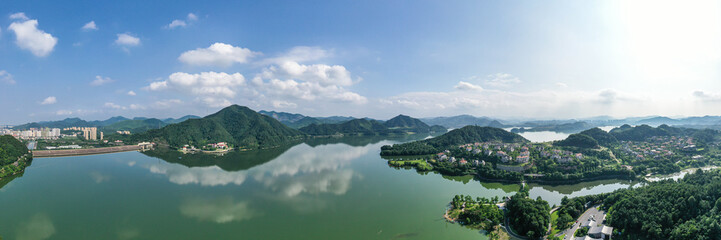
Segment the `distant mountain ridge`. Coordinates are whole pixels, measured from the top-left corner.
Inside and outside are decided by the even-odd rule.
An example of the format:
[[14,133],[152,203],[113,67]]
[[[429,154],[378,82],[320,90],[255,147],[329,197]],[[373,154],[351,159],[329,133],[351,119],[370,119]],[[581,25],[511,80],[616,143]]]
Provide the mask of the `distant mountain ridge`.
[[355,119],[339,123],[312,124],[299,129],[300,131],[313,136],[349,135],[383,135],[396,134],[419,133],[446,132],[445,128],[441,126],[429,126],[418,119],[403,115],[399,115],[385,122],[366,118],[360,119]]
[[[57,128],[80,127],[103,127],[111,125],[117,123],[125,121],[142,120],[152,119],[153,118],[137,117],[131,119],[120,116],[116,116],[110,118],[106,120],[102,120],[88,121],[78,118],[67,118],[62,120],[56,121],[47,121],[35,122],[19,125],[12,128],[18,130],[23,130],[33,128]],[[188,119],[201,118],[197,116],[191,115],[187,115],[178,119],[168,118],[161,120],[167,124],[181,122]]]
[[350,117],[335,116],[327,117],[311,117],[300,114],[294,113],[283,112],[269,111],[262,110],[258,112],[258,113],[272,117],[279,121],[287,126],[297,129],[313,124],[338,123],[348,121],[356,118]]
[[498,128],[508,127],[502,123],[498,120],[490,118],[484,117],[477,117],[469,115],[457,115],[459,116],[443,117],[425,118],[419,119],[428,125],[438,125],[443,126],[447,128],[459,128],[470,125],[481,126],[486,126]]

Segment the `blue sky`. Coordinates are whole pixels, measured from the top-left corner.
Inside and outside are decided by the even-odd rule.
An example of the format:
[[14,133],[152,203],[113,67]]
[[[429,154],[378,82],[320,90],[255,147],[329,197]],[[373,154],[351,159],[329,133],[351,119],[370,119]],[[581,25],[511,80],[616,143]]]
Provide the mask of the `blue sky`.
[[717,2],[609,1],[206,1],[77,1],[68,4],[55,1],[1,1],[0,9],[0,123],[9,124],[76,117],[87,119],[103,119],[113,116],[179,117],[187,114],[206,115],[230,104],[246,105],[254,109],[295,112],[313,116],[346,115],[386,119],[401,113],[419,117],[465,114],[506,118],[576,118],[605,115],[618,117],[652,115],[682,116],[697,115],[721,115],[721,8]]

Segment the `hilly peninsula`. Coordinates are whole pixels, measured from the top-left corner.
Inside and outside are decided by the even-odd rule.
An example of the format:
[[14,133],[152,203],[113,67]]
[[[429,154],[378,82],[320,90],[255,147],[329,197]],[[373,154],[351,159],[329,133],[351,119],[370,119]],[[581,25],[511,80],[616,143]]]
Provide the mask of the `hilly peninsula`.
[[495,141],[506,143],[525,143],[530,141],[517,134],[512,133],[499,128],[490,127],[466,126],[465,127],[453,130],[440,136],[434,138],[418,141],[400,144],[386,145],[381,148],[381,155],[386,156],[415,155],[434,154],[454,146],[467,143]]

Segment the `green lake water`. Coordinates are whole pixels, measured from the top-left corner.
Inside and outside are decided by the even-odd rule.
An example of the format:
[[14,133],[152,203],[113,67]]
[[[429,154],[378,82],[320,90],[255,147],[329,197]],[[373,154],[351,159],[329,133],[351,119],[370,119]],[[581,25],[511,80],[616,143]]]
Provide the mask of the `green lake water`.
[[[435,173],[418,173],[414,170],[391,168],[379,155],[380,147],[394,141],[372,139],[368,140],[346,140],[316,141],[262,151],[230,153],[222,157],[207,155],[185,155],[175,152],[156,151],[143,153],[131,152],[99,155],[35,159],[22,177],[0,183],[0,236],[7,239],[487,239],[481,232],[446,222],[441,218],[446,205],[455,194],[489,197],[511,195],[520,188],[518,184],[483,183],[468,177],[445,177]],[[562,196],[576,196],[607,192],[630,186],[628,181],[605,180],[571,185],[549,186],[531,184],[530,197],[540,196],[553,204],[559,204]]]

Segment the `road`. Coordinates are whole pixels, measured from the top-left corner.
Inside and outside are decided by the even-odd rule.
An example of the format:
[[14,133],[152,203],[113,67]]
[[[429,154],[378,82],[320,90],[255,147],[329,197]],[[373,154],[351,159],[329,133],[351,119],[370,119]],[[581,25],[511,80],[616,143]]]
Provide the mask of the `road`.
[[560,233],[556,236],[560,236],[560,234],[565,234],[565,236],[564,240],[570,240],[575,239],[573,235],[583,222],[587,221],[591,216],[592,215],[594,215],[597,223],[601,224],[605,217],[605,212],[598,209],[598,206],[594,206],[585,211],[577,220],[577,221],[571,228],[566,230],[566,231]]

